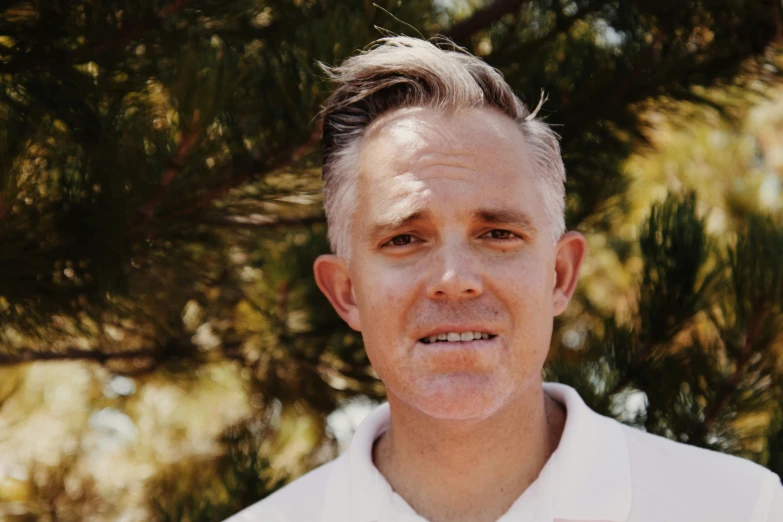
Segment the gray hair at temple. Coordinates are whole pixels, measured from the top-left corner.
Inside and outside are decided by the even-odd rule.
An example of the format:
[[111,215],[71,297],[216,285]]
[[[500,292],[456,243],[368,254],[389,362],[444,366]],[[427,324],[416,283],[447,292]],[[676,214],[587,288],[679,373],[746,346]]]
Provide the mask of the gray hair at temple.
[[411,107],[424,107],[447,112],[490,106],[498,109],[514,120],[524,135],[533,163],[534,172],[554,243],[565,232],[565,169],[561,157],[557,134],[545,123],[535,118],[540,105],[532,113],[507,84],[498,70],[446,40],[443,47],[428,41],[402,36],[378,39],[367,51],[347,59],[337,67],[321,66],[336,87],[321,111],[323,126],[322,149],[324,193],[324,205],[329,230],[328,237],[333,252],[348,262],[350,258],[351,221],[356,207],[356,179],[362,139],[365,131],[374,120],[387,111]]

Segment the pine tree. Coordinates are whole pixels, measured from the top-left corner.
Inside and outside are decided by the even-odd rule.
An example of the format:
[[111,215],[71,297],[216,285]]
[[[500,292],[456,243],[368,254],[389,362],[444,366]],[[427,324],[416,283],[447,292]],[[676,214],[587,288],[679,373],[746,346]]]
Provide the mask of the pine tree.
[[[248,375],[248,393],[261,397],[258,418],[276,402],[286,408],[303,404],[321,422],[345,398],[362,395],[381,399],[383,390],[362,350],[361,338],[340,322],[311,280],[312,259],[327,249],[319,189],[318,129],[313,119],[329,88],[316,63],[336,63],[381,35],[376,24],[393,33],[445,35],[498,68],[531,106],[547,92],[543,113],[560,134],[568,173],[568,224],[588,234],[610,234],[630,209],[623,164],[634,150],[650,145],[644,111],[682,101],[724,110],[705,90],[764,91],[779,75],[776,48],[783,37],[783,20],[778,2],[735,0],[636,2],[612,0],[494,0],[472,7],[423,1],[398,2],[280,1],[149,0],[145,2],[62,0],[13,3],[0,11],[0,362],[13,370],[30,361],[90,360],[119,375],[186,375],[214,361],[231,360]],[[621,259],[637,251],[643,261],[634,307],[625,315],[600,310],[581,292],[567,317],[558,321],[547,377],[575,385],[593,408],[676,440],[742,455],[781,471],[780,353],[783,231],[779,218],[750,213],[737,224],[735,236],[709,236],[695,197],[684,193],[652,206],[636,243],[616,238],[611,247]],[[273,423],[259,429],[251,419],[226,431],[224,457],[204,464],[211,477],[180,490],[175,480],[192,462],[163,474],[151,490],[160,519],[214,520],[255,500],[279,485],[268,473],[262,441]],[[587,332],[580,351],[564,348],[577,323]],[[627,412],[627,398],[644,396],[644,408]]]

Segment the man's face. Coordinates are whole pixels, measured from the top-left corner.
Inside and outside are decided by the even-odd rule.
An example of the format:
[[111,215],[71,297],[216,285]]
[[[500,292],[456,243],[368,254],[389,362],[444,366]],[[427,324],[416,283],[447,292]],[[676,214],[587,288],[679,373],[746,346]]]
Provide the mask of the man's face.
[[[557,245],[553,243],[523,135],[510,118],[488,107],[446,116],[425,108],[395,110],[377,119],[368,129],[362,145],[356,191],[359,204],[353,217],[350,267],[329,255],[332,268],[321,273],[340,272],[338,290],[324,290],[351,327],[361,331],[370,361],[386,387],[390,401],[400,401],[431,416],[446,419],[483,419],[506,406],[537,382],[549,348],[553,317],[563,310],[571,293],[584,248],[581,236],[568,234]],[[324,289],[329,277],[320,276],[319,285]],[[564,256],[568,265],[560,282]]]

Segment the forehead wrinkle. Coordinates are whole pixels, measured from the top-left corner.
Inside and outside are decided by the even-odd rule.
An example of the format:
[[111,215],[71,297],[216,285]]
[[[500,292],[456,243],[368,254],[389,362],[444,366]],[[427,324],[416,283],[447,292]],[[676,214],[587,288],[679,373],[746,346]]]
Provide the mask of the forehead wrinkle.
[[416,163],[421,167],[438,166],[465,168],[465,164],[476,158],[477,154],[473,152],[462,150],[445,151],[441,150],[431,152],[424,149],[416,159]]
[[460,180],[464,178],[471,178],[479,174],[479,167],[474,159],[475,154],[467,153],[458,153],[450,154],[439,152],[425,152],[402,158],[395,158],[390,166],[392,171],[391,178],[404,179],[408,188],[412,188],[411,183],[417,183],[419,188],[424,188],[422,182],[426,180],[441,178]]

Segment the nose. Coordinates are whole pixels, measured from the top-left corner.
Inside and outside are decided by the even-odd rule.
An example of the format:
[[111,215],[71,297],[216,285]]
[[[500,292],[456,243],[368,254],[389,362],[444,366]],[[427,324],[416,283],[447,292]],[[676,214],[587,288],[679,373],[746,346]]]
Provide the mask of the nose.
[[427,295],[430,299],[437,300],[464,299],[475,298],[483,294],[483,284],[478,261],[467,246],[449,245],[443,245],[431,258],[429,269],[429,275],[427,289]]

